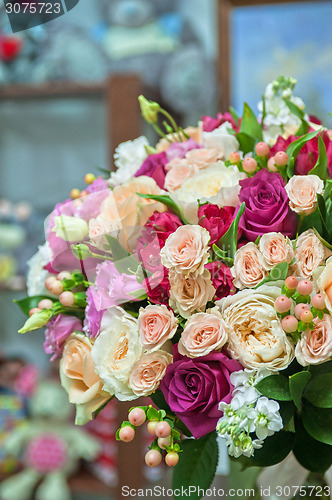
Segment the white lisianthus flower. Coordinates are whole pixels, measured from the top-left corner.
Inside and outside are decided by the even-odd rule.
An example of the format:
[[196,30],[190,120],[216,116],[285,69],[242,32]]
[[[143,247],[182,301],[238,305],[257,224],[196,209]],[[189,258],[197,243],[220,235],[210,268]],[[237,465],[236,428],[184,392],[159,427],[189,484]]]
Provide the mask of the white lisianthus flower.
[[113,395],[121,401],[132,400],[137,397],[128,385],[130,373],[137,360],[141,357],[142,351],[142,346],[139,339],[138,321],[120,307],[111,307],[104,313],[99,334],[92,348],[91,355],[94,362],[96,371],[104,383],[103,389]]
[[259,440],[263,440],[267,438],[265,437],[272,436],[276,432],[280,431],[283,427],[282,419],[279,413],[280,406],[276,401],[267,399],[266,397],[260,397],[257,401],[255,408],[249,409],[248,412],[248,418],[254,421],[255,428],[255,432]]
[[89,234],[89,227],[87,223],[84,219],[78,217],[74,217],[65,215],[59,216],[54,216],[54,226],[52,230],[56,233],[56,236],[66,241],[71,242],[83,241]]
[[112,172],[108,181],[108,184],[113,187],[119,185],[128,180],[135,175],[148,155],[144,146],[149,146],[149,141],[145,136],[141,136],[132,141],[130,140],[120,144],[115,150],[114,158],[114,162],[117,168],[117,172]]
[[211,132],[202,132],[202,138],[203,146],[206,148],[213,148],[222,152],[224,160],[228,160],[231,153],[239,150],[239,143],[234,135],[228,132],[228,129],[232,129],[232,126],[230,122],[227,121]]
[[27,273],[27,291],[29,296],[40,295],[51,295],[49,291],[45,287],[45,280],[51,275],[48,271],[43,268],[50,262],[52,256],[48,241],[42,245],[38,247],[38,251],[27,261],[28,272]]

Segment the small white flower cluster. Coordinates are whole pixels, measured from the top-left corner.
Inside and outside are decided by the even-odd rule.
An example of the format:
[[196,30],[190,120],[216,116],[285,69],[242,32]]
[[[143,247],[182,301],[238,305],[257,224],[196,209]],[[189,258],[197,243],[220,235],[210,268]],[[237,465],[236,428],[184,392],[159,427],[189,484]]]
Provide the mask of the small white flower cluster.
[[[276,401],[260,396],[260,393],[256,390],[255,386],[259,381],[272,373],[267,370],[253,370],[246,369],[232,373],[230,379],[234,389],[232,394],[233,398],[230,404],[220,403],[219,408],[224,413],[218,422],[216,429],[219,435],[225,439],[229,454],[237,458],[242,455],[249,457],[254,456],[254,450],[262,447],[263,441],[266,437],[271,436],[276,432],[280,431],[283,427],[282,419],[279,413],[279,405]],[[250,434],[255,433],[258,439],[253,439]]]

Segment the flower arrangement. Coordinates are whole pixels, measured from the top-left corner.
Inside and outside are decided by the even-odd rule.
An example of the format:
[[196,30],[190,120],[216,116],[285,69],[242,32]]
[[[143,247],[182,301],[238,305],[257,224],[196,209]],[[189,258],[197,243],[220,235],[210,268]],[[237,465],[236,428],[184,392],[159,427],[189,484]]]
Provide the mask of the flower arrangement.
[[153,467],[164,461],[174,467],[174,485],[197,485],[208,488],[214,476],[218,459],[217,434],[225,439],[230,456],[248,466],[269,466],[279,463],[292,451],[301,465],[312,472],[324,472],[332,463],[332,254],[331,199],[332,149],[331,132],[305,113],[303,101],[293,96],[294,79],[282,77],[267,86],[257,116],[246,103],[240,118],[233,109],[214,118],[205,115],[197,127],[180,128],[161,106],[140,96],[142,115],[162,137],[154,148],[143,137],[121,144],[115,152],[116,171],[106,180],[87,173],[85,190],[72,189],[71,198],[55,207],[46,224],[46,242],[30,262],[29,282],[35,293],[17,303],[29,316],[20,334],[46,326],[44,348],[54,359],[60,357],[60,377],[71,403],[76,404],[76,424],[85,424],[113,398],[126,402],[150,395],[154,405],[132,407],[116,438],[125,442],[134,439],[136,427],[145,423],[155,438],[146,456],[146,463]]

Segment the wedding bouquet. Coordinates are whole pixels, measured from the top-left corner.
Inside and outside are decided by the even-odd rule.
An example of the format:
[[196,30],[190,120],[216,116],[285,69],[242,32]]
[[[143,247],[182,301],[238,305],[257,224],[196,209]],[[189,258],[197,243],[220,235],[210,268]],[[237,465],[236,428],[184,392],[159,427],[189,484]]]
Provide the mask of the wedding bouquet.
[[76,424],[85,424],[113,398],[126,402],[148,395],[155,404],[133,407],[116,435],[119,440],[132,441],[137,426],[145,423],[155,438],[145,458],[147,465],[156,466],[164,459],[169,466],[174,466],[174,487],[192,485],[208,488],[215,474],[218,457],[217,434],[225,439],[230,456],[248,466],[270,466],[280,462],[292,451],[300,464],[310,471],[323,473],[332,464],[332,199],[332,134],[318,120],[305,114],[303,101],[293,96],[294,79],[282,77],[268,85],[259,108],[258,118],[246,103],[240,118],[233,109],[214,118],[205,115],[197,127],[180,128],[161,106],[140,96],[142,115],[162,137],[154,148],[143,137],[121,144],[114,153],[117,170],[106,179],[87,174],[85,190],[72,189],[71,199],[57,205],[46,222],[46,242],[29,262],[28,297],[16,302],[29,317],[20,334],[46,326],[44,349],[54,359],[60,357],[60,377],[71,403],[76,404]]

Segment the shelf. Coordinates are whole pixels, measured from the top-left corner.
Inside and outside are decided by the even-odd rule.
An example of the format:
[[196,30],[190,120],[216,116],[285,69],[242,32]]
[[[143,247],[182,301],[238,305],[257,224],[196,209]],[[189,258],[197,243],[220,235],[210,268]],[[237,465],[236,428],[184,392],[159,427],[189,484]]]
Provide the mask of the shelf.
[[56,82],[40,84],[13,84],[4,86],[0,86],[0,100],[11,99],[31,99],[50,98],[99,97],[106,91],[106,81],[92,84],[88,84],[63,81],[65,82]]

